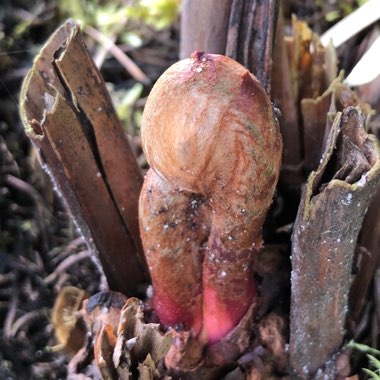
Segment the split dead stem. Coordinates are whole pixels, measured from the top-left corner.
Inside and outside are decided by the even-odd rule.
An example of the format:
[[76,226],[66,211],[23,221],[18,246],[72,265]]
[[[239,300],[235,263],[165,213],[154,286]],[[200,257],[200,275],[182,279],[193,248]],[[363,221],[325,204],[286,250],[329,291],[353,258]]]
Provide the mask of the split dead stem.
[[20,99],[22,119],[27,133],[39,151],[41,160],[67,204],[90,248],[97,253],[111,288],[129,295],[140,294],[144,284],[149,281],[140,241],[138,223],[138,198],[142,181],[142,176],[119,120],[116,115],[104,83],[85,46],[78,24],[70,19],[52,35],[36,59],[24,82]]

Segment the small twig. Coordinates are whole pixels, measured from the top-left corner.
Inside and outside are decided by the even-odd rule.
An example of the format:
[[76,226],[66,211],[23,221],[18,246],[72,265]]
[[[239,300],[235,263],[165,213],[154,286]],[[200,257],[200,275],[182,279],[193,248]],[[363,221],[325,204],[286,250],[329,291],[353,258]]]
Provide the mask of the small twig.
[[[41,253],[48,251],[49,243],[49,237],[46,231],[47,223],[48,225],[47,218],[49,214],[46,208],[42,207],[44,203],[41,195],[33,186],[21,179],[11,174],[7,174],[4,178],[4,182],[10,187],[19,191],[26,195],[33,201],[36,206],[35,211],[35,219],[41,233],[42,245],[44,248]],[[45,255],[43,262],[47,265],[48,260]]]
[[65,250],[66,251],[73,250],[77,248],[82,244],[85,244],[85,241],[83,237],[81,235],[70,242]]
[[[96,66],[100,69],[102,66],[107,57],[108,52],[109,54],[109,49],[107,45],[102,44],[102,45],[99,46],[99,48],[94,55],[94,62]],[[117,38],[115,37],[117,36],[113,35],[107,38],[113,43],[115,43]]]
[[52,265],[55,266],[59,263],[63,261],[66,257],[74,253],[78,252],[78,250],[82,248],[79,247],[82,245],[84,246],[86,243],[85,239],[81,236],[79,236],[70,242],[67,246],[55,253],[51,253],[53,257],[52,261]]
[[37,203],[37,201],[41,199],[40,195],[33,186],[19,178],[13,175],[9,174],[4,176],[4,183],[11,187],[20,191],[29,196],[33,201]]
[[49,312],[46,308],[41,310],[34,310],[23,315],[15,321],[10,329],[8,337],[15,337],[19,330],[21,329],[25,329],[28,327],[27,325],[33,322],[37,319],[44,317],[44,318],[48,318]]
[[86,26],[83,31],[92,38],[101,44],[105,46],[108,50],[131,75],[134,79],[148,85],[152,82],[141,69],[114,43],[111,39],[90,26]]
[[12,174],[18,176],[20,172],[18,165],[15,160],[12,154],[9,150],[5,141],[1,135],[0,138],[0,159],[2,162],[1,168],[0,170],[0,174],[6,174],[4,173]]
[[34,276],[38,273],[40,273],[44,269],[40,262],[38,263],[32,262],[34,261],[28,260],[25,256],[21,256],[19,257],[19,261],[16,265],[17,265],[18,269],[26,273],[28,273]]
[[13,289],[12,294],[11,302],[10,302],[5,320],[3,330],[3,335],[6,340],[8,340],[12,335],[11,336],[13,322],[15,319],[17,307],[19,299],[19,292],[17,286],[17,276],[15,276],[14,282],[12,288]]
[[48,284],[54,281],[55,279],[59,274],[60,273],[65,271],[70,267],[78,263],[78,262],[91,257],[91,251],[87,250],[85,250],[73,255],[71,255],[61,262],[54,271],[53,273],[52,273],[44,279],[45,284]]
[[13,281],[15,276],[13,272],[7,272],[9,273],[4,273],[0,274],[0,287],[4,287],[10,284],[8,283],[12,281]]

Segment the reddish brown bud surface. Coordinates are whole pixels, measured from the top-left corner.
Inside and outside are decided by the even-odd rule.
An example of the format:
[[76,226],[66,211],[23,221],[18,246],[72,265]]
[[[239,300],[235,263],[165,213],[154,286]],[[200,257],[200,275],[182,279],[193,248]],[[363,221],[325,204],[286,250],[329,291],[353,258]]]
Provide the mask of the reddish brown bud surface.
[[216,342],[236,326],[251,304],[256,293],[252,264],[252,253],[262,245],[261,229],[273,196],[279,172],[282,149],[282,142],[269,97],[254,76],[233,59],[224,56],[194,52],[192,57],[174,64],[161,76],[153,88],[144,110],[142,130],[143,149],[151,168],[146,178],[140,198],[140,221],[143,244],[152,277],[157,314],[165,325],[182,325],[187,329],[191,328],[207,342]]

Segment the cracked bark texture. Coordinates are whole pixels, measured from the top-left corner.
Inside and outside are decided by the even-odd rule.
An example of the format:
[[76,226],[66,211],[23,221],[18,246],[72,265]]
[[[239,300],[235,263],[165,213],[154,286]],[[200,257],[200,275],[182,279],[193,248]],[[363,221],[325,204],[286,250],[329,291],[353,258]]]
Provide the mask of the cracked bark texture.
[[20,101],[21,116],[26,132],[39,151],[42,163],[65,200],[90,249],[97,254],[111,288],[129,295],[141,294],[141,287],[149,281],[139,235],[138,216],[138,199],[142,181],[142,175],[119,120],[116,115],[111,100],[104,83],[87,50],[77,22],[69,20],[52,35],[35,60],[23,83]]
[[379,146],[375,136],[367,134],[364,129],[364,119],[358,108],[348,107],[343,111],[336,114],[319,167],[309,177],[302,198],[292,236],[292,282],[290,336],[290,362],[293,369],[303,380],[328,374],[332,379],[336,374],[336,366],[330,364],[335,362],[345,334],[345,321],[348,310],[348,294],[350,286],[352,266],[356,243],[363,219],[380,178],[380,157]]

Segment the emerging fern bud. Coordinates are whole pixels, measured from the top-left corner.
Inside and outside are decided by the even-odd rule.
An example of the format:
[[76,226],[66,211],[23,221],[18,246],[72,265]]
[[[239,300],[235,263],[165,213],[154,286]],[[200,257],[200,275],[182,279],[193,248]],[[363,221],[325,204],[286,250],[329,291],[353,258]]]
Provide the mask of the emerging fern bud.
[[213,343],[225,336],[240,320],[251,304],[256,294],[256,289],[252,265],[252,253],[262,245],[261,229],[272,199],[279,173],[282,150],[282,142],[269,97],[254,76],[244,67],[232,59],[225,56],[194,52],[192,57],[174,64],[157,81],[147,101],[143,115],[142,136],[143,149],[151,168],[147,174],[140,198],[140,220],[143,245],[152,276],[156,312],[164,325],[175,325],[194,330],[205,342]]

